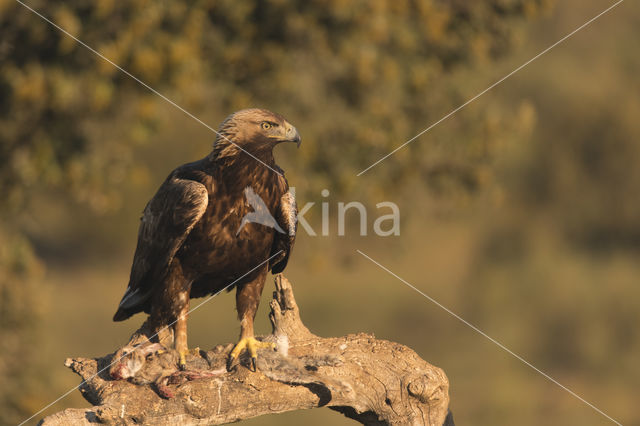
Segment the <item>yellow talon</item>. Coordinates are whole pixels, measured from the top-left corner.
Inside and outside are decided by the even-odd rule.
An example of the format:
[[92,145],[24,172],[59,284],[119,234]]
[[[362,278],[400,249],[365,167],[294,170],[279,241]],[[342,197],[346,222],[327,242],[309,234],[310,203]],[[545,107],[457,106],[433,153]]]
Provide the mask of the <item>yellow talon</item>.
[[185,371],[186,369],[186,356],[189,355],[198,356],[200,352],[200,347],[190,349],[186,348],[183,350],[179,350],[178,348],[178,353],[179,357],[178,364],[180,370]]
[[179,351],[179,369],[183,371],[186,370],[186,354],[188,353],[188,349],[187,351]]
[[234,361],[240,354],[245,349],[247,349],[251,358],[252,369],[255,373],[256,369],[257,353],[258,349],[263,348],[268,348],[275,349],[276,347],[275,343],[259,341],[253,337],[248,337],[240,340],[233,349],[229,357],[227,364],[227,369],[230,371]]

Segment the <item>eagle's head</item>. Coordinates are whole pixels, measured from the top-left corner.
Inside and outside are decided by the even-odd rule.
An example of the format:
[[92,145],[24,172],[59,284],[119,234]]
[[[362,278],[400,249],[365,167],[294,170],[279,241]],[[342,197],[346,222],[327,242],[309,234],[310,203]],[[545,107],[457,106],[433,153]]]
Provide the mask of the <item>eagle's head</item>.
[[271,155],[273,148],[281,142],[294,142],[299,146],[302,140],[296,128],[287,121],[280,115],[264,109],[251,108],[238,111],[227,117],[222,123],[219,129],[219,134],[214,144],[213,153],[215,158],[229,158],[245,151],[260,158]]

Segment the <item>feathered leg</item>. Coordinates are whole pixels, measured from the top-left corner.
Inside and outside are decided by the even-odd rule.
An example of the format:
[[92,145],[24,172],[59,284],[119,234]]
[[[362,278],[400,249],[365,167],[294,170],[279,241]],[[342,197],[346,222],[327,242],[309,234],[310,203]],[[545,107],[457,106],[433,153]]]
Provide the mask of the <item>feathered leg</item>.
[[174,325],[173,324],[174,330],[175,348],[179,356],[179,367],[182,371],[186,369],[186,356],[188,352],[187,337],[187,322],[189,307],[189,292],[179,292],[178,299],[187,301],[181,304],[177,318]]
[[231,370],[235,361],[243,350],[247,349],[251,358],[252,371],[256,371],[257,351],[260,348],[274,348],[275,344],[260,341],[254,338],[254,318],[259,305],[260,299],[265,282],[267,273],[266,267],[255,279],[238,287],[236,291],[236,304],[241,328],[240,339],[230,354],[227,364],[227,369]]
[[175,350],[178,352],[178,365],[180,369],[184,370],[186,366],[186,355],[188,354],[187,337],[187,319],[188,315],[191,283],[184,275],[179,260],[174,258],[170,266],[164,281],[165,288],[161,291],[156,293],[152,306],[150,321],[157,334],[168,327],[173,328],[173,341]]

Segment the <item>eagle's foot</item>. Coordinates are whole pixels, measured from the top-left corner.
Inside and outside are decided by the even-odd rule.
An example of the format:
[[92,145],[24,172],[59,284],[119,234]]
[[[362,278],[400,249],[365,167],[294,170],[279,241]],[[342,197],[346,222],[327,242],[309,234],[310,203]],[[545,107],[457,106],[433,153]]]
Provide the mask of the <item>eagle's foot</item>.
[[227,370],[230,371],[233,369],[235,361],[243,350],[247,349],[251,358],[251,363],[252,371],[256,373],[257,351],[261,348],[277,349],[275,343],[259,341],[253,337],[247,337],[241,339],[236,345],[231,352],[227,362]]
[[186,369],[186,355],[188,352],[188,350],[179,350],[178,353],[179,357],[178,366],[181,371],[185,371]]
[[186,359],[187,355],[198,355],[200,351],[199,347],[190,350],[186,347],[181,349],[176,349],[178,353],[178,366],[181,371],[185,371],[186,369]]

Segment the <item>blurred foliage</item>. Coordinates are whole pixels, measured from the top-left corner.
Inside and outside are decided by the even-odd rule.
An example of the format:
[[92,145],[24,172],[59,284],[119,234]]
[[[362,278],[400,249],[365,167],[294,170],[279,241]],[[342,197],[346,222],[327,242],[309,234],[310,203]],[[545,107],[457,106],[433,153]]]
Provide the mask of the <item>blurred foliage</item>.
[[[90,3],[74,1],[59,3],[35,1],[29,5],[149,85],[169,94],[177,103],[199,116],[206,103],[221,111],[217,119],[234,110],[256,104],[286,113],[295,122],[304,122],[304,136],[308,146],[295,160],[316,185],[342,191],[355,184],[352,173],[367,166],[374,157],[362,154],[374,147],[375,153],[384,153],[409,137],[429,119],[460,100],[444,76],[457,67],[465,67],[503,55],[514,44],[516,23],[548,7],[545,0],[496,0],[488,2],[389,1],[244,1],[152,2],[144,0],[121,2],[102,0]],[[20,208],[27,200],[25,188],[61,186],[99,211],[117,208],[117,195],[110,189],[125,178],[131,164],[131,148],[172,124],[158,121],[157,98],[115,68],[11,0],[0,1],[0,31],[0,189],[9,208]],[[477,185],[476,167],[492,153],[485,140],[474,139],[479,145],[471,155],[462,156],[463,180]],[[127,111],[118,123],[127,127],[126,136],[118,139],[93,132],[89,123],[114,117],[116,111]],[[411,168],[390,164],[392,180],[378,178],[379,184],[401,182]],[[453,168],[436,166],[435,175],[455,174]],[[486,126],[487,117],[480,117],[468,134]],[[420,94],[435,87],[443,87],[426,98]]]
[[43,295],[37,292],[37,281],[42,278],[42,267],[35,257],[30,245],[24,238],[12,232],[7,232],[0,228],[0,300],[0,329],[2,333],[0,340],[0,381],[5,391],[0,392],[0,424],[17,424],[39,408],[38,388],[46,384],[47,379],[43,374],[42,363],[33,347],[41,336],[39,326],[42,316],[43,301],[39,296]]

